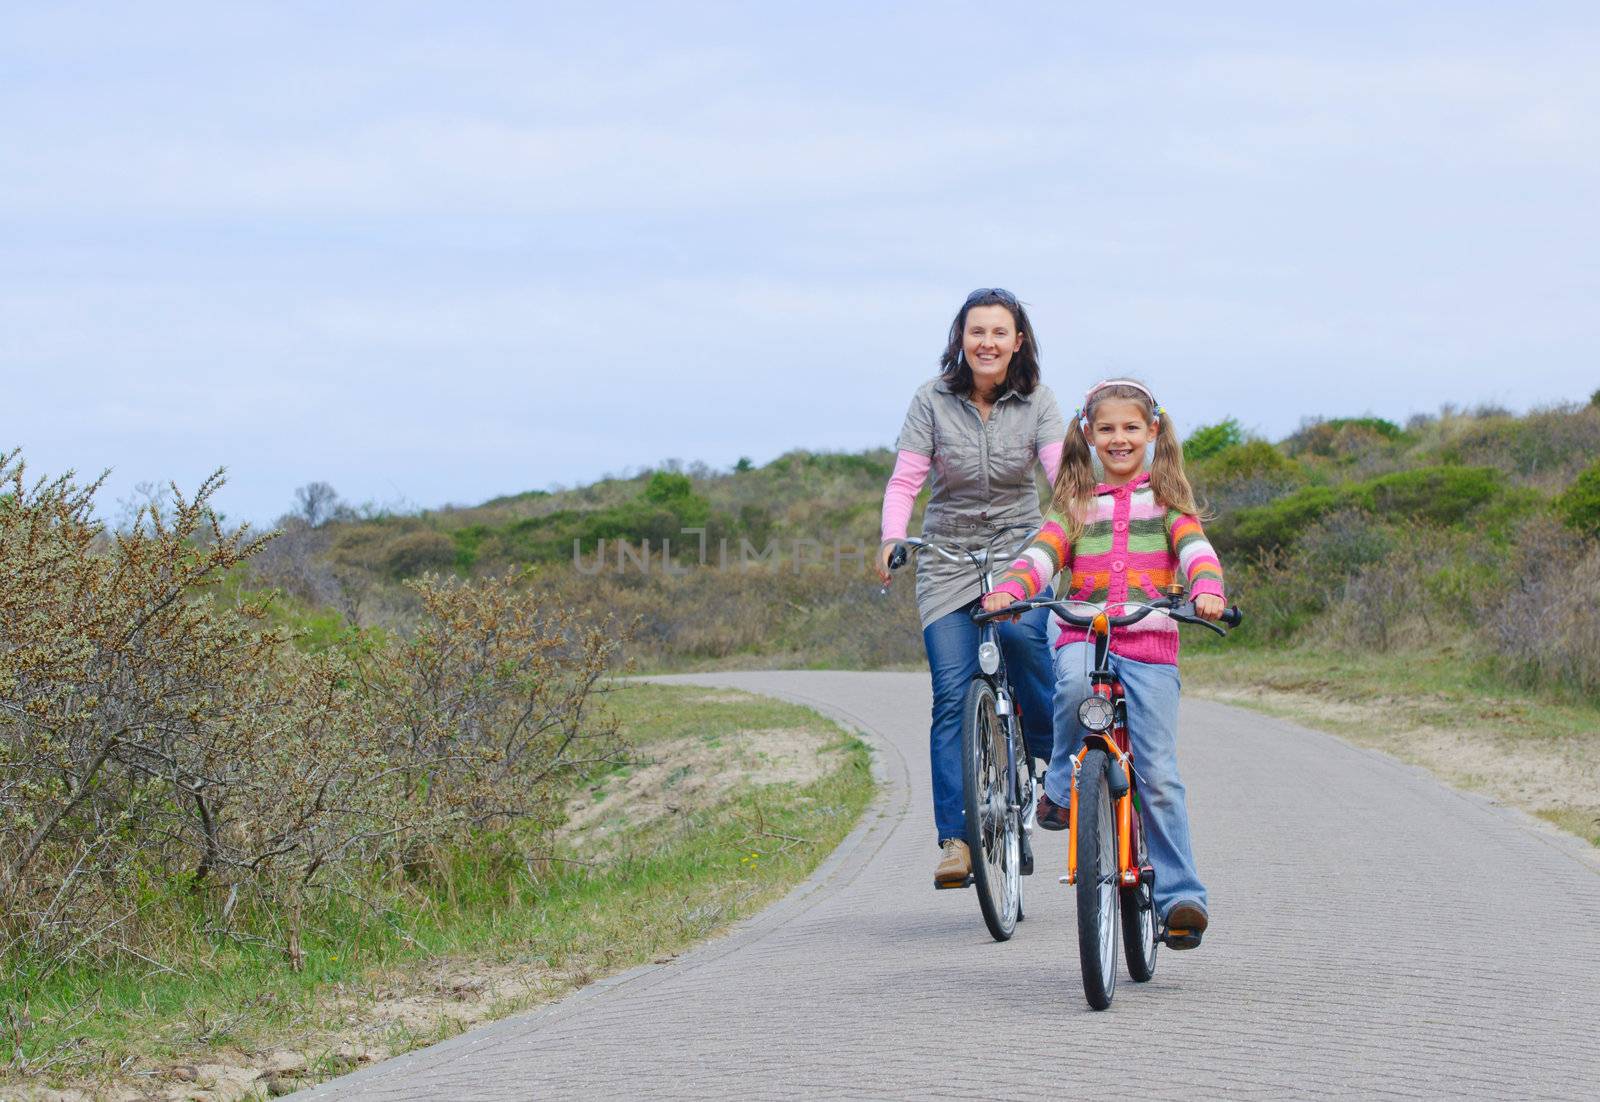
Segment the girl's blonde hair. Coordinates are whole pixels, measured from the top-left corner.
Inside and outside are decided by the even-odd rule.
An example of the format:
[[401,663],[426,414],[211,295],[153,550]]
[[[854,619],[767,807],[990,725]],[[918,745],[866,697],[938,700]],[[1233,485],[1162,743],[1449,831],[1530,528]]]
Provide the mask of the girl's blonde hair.
[[1053,490],[1051,509],[1066,520],[1068,541],[1076,541],[1093,510],[1097,483],[1094,473],[1093,452],[1086,433],[1100,405],[1109,400],[1128,401],[1138,406],[1146,423],[1156,425],[1155,453],[1150,468],[1150,486],[1158,503],[1186,514],[1202,516],[1202,510],[1184,471],[1182,447],[1170,416],[1155,402],[1148,389],[1133,379],[1098,384],[1085,395],[1084,403],[1066,433],[1060,466]]

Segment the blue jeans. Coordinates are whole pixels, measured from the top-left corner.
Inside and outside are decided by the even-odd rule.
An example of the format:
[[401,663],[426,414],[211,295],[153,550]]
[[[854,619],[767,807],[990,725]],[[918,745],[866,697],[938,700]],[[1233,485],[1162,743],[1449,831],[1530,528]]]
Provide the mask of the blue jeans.
[[[971,679],[979,672],[977,655],[981,630],[969,617],[977,601],[933,621],[922,631],[932,677],[933,698],[930,743],[933,802],[938,839],[965,838],[961,746],[962,708]],[[1022,715],[1025,741],[1035,757],[1048,758],[1052,748],[1052,677],[1045,633],[1051,610],[1040,608],[1027,613],[1014,623],[1002,622],[998,631],[1008,677]]]
[[[1176,665],[1139,662],[1112,654],[1109,665],[1124,687],[1129,736],[1150,860],[1155,870],[1154,899],[1157,914],[1164,917],[1171,905],[1181,899],[1194,899],[1206,906],[1207,894],[1195,868],[1186,804],[1186,789],[1179,775],[1176,747],[1180,678]],[[1045,783],[1047,795],[1059,806],[1068,806],[1073,757],[1081,746],[1085,731],[1077,717],[1078,706],[1091,690],[1088,674],[1093,658],[1092,643],[1072,642],[1055,650],[1055,749]]]

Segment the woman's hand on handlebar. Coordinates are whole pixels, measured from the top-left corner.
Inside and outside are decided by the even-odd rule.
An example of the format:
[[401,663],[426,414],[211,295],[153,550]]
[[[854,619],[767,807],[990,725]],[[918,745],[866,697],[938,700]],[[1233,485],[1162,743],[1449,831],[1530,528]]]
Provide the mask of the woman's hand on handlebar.
[[1193,605],[1197,616],[1208,621],[1217,621],[1225,611],[1225,604],[1223,598],[1214,594],[1200,594],[1193,597]]
[[881,544],[877,559],[876,568],[877,574],[883,586],[888,586],[891,580],[891,572],[889,568],[889,560],[896,546],[895,541],[887,540]]

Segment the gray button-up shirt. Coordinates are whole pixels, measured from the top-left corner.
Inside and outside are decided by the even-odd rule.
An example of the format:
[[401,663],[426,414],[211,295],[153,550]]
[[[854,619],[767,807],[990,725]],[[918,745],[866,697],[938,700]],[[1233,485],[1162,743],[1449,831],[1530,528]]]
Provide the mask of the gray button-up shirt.
[[[954,395],[938,377],[922,385],[914,395],[896,448],[932,458],[931,493],[923,520],[923,535],[981,549],[1000,528],[1023,523],[1036,529],[1041,522],[1040,501],[1033,474],[1041,447],[1062,442],[1066,429],[1053,392],[1041,383],[1027,397],[1008,389],[997,399],[986,422],[968,399]],[[917,592],[919,615],[924,626],[979,597],[982,581],[970,564],[952,564],[929,552],[917,556]],[[1020,532],[1001,549],[1005,553],[1024,542]]]

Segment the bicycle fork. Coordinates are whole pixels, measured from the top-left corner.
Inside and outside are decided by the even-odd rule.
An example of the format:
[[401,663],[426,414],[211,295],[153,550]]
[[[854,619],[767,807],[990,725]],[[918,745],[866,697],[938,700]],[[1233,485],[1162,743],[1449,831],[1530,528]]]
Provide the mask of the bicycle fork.
[[1134,887],[1154,871],[1141,868],[1136,862],[1134,847],[1134,802],[1131,780],[1133,769],[1131,756],[1108,733],[1091,733],[1073,760],[1073,775],[1070,788],[1068,836],[1068,871],[1062,882],[1069,885],[1076,884],[1077,864],[1077,839],[1080,812],[1079,779],[1085,757],[1091,749],[1103,749],[1109,758],[1107,783],[1112,795],[1117,837],[1118,865],[1118,882],[1125,887]]

